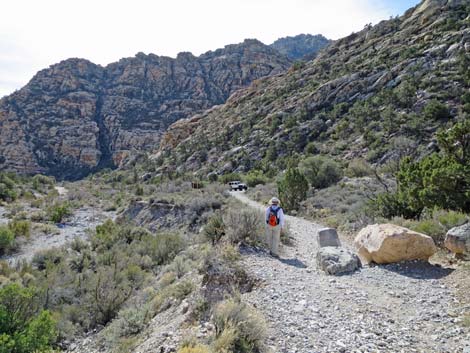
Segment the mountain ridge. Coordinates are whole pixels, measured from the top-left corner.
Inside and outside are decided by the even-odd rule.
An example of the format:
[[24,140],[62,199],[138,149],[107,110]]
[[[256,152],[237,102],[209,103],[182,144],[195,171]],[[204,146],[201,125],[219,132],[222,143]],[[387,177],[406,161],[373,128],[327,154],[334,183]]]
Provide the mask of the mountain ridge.
[[46,173],[61,178],[78,178],[104,167],[117,165],[133,150],[154,148],[166,126],[181,118],[187,117],[224,102],[230,94],[263,76],[280,73],[291,65],[291,61],[273,49],[256,40],[246,40],[242,43],[226,46],[222,49],[207,52],[197,57],[189,53],[182,52],[175,58],[139,53],[135,57],[122,59],[117,62],[102,66],[85,59],[73,58],[62,61],[38,72],[25,87],[0,100],[0,168],[7,170],[14,170],[24,173]]
[[[468,54],[470,50],[470,32],[467,2],[458,1],[428,0],[407,11],[403,16],[384,21],[336,41],[325,49],[312,61],[294,66],[284,74],[255,81],[250,87],[236,93],[223,105],[185,121],[170,126],[155,157],[163,166],[162,170],[174,170],[178,172],[196,172],[203,177],[209,173],[246,172],[252,169],[260,169],[266,172],[272,168],[285,168],[287,164],[311,153],[326,154],[338,159],[366,158],[371,163],[383,163],[398,158],[400,154],[394,145],[399,137],[404,137],[414,152],[421,155],[427,153],[426,146],[433,149],[436,130],[467,114],[463,96],[468,90]],[[449,118],[441,119],[427,116],[435,107],[449,111]]]

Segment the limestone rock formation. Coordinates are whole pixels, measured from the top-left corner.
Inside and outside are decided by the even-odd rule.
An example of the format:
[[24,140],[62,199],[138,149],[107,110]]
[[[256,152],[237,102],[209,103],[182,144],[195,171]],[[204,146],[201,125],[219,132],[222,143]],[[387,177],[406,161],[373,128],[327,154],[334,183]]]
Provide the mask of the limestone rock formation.
[[100,66],[83,59],[68,59],[37,73],[26,86],[0,101],[0,169],[31,173],[41,172],[61,178],[76,179],[98,169],[118,165],[132,150],[150,150],[155,149],[165,128],[177,120],[190,117],[215,105],[223,103],[235,91],[264,76],[278,74],[286,70],[292,62],[284,55],[256,40],[247,40],[242,43],[211,51],[196,57],[189,53],[180,53],[175,59],[151,54],[138,53],[135,57],[122,59],[105,67]]
[[447,248],[458,256],[463,257],[470,257],[470,223],[463,224],[465,225],[452,228],[447,232],[444,244]]
[[410,260],[428,260],[437,250],[432,238],[426,235],[412,231],[403,227],[391,224],[374,224],[366,227],[361,230],[356,237],[354,242],[360,256],[368,263],[386,264]]
[[328,274],[335,275],[339,275],[353,272],[357,270],[362,267],[361,262],[357,255],[348,250],[344,248],[338,247],[327,246],[319,249],[316,256],[317,266]]

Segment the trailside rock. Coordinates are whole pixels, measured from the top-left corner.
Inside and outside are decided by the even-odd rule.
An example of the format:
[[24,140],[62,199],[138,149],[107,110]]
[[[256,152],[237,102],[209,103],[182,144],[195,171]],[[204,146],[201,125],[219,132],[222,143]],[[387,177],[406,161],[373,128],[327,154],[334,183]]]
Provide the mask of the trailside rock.
[[335,275],[343,274],[353,272],[362,267],[361,262],[358,256],[350,251],[344,248],[337,247],[331,246],[327,246],[329,247],[324,247],[319,250],[316,255],[317,267],[323,270],[328,274]]
[[341,245],[336,229],[332,228],[323,228],[318,231],[318,234],[317,241],[320,248],[332,246],[333,247],[340,247]]
[[403,227],[391,224],[374,224],[366,227],[361,230],[356,237],[354,242],[358,250],[359,255],[368,263],[373,262],[379,264],[393,263],[408,260],[428,260],[437,250],[432,238],[424,234],[412,231]]
[[470,222],[461,226],[455,227],[451,229],[447,232],[444,244],[446,247],[448,249],[457,255],[462,256],[470,256]]

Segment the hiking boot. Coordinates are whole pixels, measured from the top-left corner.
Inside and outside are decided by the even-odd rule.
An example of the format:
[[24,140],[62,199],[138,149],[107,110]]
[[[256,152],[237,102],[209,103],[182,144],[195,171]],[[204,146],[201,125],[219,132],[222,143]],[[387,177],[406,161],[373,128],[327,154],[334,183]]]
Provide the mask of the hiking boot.
[[269,252],[271,256],[277,259],[279,259],[280,258],[278,254],[276,254],[271,251]]

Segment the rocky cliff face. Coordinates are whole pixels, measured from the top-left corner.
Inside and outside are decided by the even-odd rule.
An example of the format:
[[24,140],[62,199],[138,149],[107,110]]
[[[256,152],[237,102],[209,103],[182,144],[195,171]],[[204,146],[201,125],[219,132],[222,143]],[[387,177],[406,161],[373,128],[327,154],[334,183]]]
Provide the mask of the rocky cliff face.
[[232,171],[244,172],[253,169],[280,171],[305,156],[318,153],[347,161],[356,158],[363,158],[374,164],[383,164],[411,153],[422,155],[436,149],[435,134],[439,128],[451,125],[459,119],[470,118],[470,8],[468,1],[448,0],[426,0],[416,7],[407,11],[402,17],[384,21],[335,42],[322,51],[316,59],[302,65],[296,65],[284,74],[259,80],[246,89],[236,93],[224,104],[187,121],[181,121],[170,127],[156,156],[165,168],[181,171],[197,171],[204,176],[211,172],[224,173]]
[[294,61],[299,60],[311,60],[316,57],[319,51],[325,47],[332,42],[326,38],[322,35],[301,34],[296,36],[290,37],[290,36],[278,39],[273,43],[270,46],[285,55],[289,58]]
[[0,101],[0,169],[31,173],[41,172],[61,178],[76,179],[101,168],[118,165],[131,150],[154,149],[167,125],[222,103],[235,91],[264,76],[278,74],[286,70],[291,64],[290,60],[275,50],[255,40],[247,40],[241,44],[233,45],[196,57],[189,53],[180,53],[176,59],[139,53],[134,58],[127,58],[103,67],[82,59],[68,59],[39,72],[25,87]]

